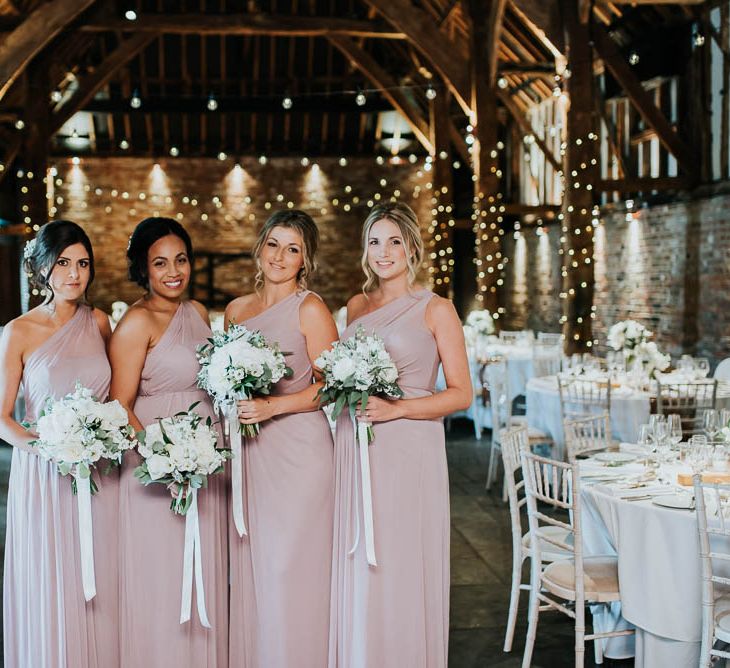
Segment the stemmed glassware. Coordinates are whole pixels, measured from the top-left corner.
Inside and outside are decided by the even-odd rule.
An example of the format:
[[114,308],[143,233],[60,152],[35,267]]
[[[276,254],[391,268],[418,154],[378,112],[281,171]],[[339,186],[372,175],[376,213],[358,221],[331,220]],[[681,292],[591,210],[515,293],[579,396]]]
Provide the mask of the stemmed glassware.
[[714,442],[719,434],[722,427],[720,420],[720,413],[715,409],[706,409],[703,415],[703,429],[709,441]]
[[710,369],[710,364],[708,358],[699,357],[694,359],[694,367],[697,375],[700,379],[708,376]]
[[672,449],[676,449],[679,444],[682,440],[683,434],[681,419],[680,414],[671,414],[667,416],[667,421],[668,439],[671,445]]

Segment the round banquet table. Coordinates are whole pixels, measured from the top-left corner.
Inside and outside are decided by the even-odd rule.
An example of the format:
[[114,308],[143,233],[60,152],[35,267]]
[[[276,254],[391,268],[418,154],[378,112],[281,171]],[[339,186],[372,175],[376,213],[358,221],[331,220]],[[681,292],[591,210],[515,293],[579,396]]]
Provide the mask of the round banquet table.
[[[617,556],[621,602],[612,604],[610,610],[603,606],[594,607],[594,625],[604,631],[635,627],[637,635],[604,640],[605,656],[618,659],[635,656],[635,666],[649,668],[668,666],[675,668],[693,668],[698,665],[700,649],[702,621],[701,568],[696,517],[693,510],[663,508],[653,504],[651,500],[628,500],[620,497],[621,491],[607,484],[589,484],[581,482],[583,543],[586,555],[601,555],[612,554]],[[724,552],[730,551],[730,541],[713,541],[712,549]]]
[[[526,382],[526,401],[528,425],[546,433],[552,437],[557,447],[556,455],[562,458],[565,442],[561,414],[557,377],[550,376],[539,378],[532,378]],[[611,389],[611,426],[614,439],[624,442],[636,442],[640,426],[649,422],[651,394],[624,386]],[[730,389],[726,383],[718,384],[716,408],[730,408]]]

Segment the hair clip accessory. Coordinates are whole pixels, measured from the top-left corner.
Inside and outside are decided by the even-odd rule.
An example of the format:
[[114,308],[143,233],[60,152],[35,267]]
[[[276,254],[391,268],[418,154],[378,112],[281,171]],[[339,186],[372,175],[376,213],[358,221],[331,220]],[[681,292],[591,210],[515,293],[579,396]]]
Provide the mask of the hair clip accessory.
[[36,246],[37,239],[34,238],[27,241],[24,247],[23,254],[24,260],[29,260],[32,256],[35,250]]

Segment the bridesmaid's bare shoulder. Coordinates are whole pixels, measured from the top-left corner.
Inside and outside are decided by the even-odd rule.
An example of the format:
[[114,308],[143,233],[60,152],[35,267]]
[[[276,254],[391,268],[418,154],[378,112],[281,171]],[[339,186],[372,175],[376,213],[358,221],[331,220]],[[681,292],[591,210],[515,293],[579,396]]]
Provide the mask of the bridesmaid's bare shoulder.
[[201,303],[196,300],[190,300],[190,302],[196,309],[200,316],[206,324],[210,325],[210,321],[208,311],[206,307]]
[[362,293],[358,293],[350,298],[347,303],[347,323],[349,324],[354,320],[366,312],[369,304],[369,301],[366,295]]
[[131,342],[135,340],[143,339],[148,344],[156,327],[156,321],[154,315],[149,309],[145,307],[144,302],[141,300],[131,305],[124,314],[116,327],[112,336],[112,341],[122,340]]
[[259,300],[257,293],[251,293],[251,294],[240,296],[230,302],[226,307],[224,319],[226,328],[230,322],[237,324],[242,322],[252,315],[255,310]]
[[433,332],[437,326],[441,324],[453,325],[456,324],[461,325],[460,319],[452,301],[443,297],[434,294],[430,299],[426,309],[425,319],[428,326]]
[[98,308],[93,308],[92,312],[96,321],[103,339],[107,341],[110,339],[112,332],[108,316],[105,312]]
[[334,322],[333,317],[323,299],[314,293],[310,293],[303,300],[299,307],[299,316],[300,322],[305,322],[313,320],[321,321],[323,318],[330,321]]
[[48,317],[43,312],[40,306],[38,306],[8,322],[3,329],[3,341],[8,350],[16,351],[23,357],[27,351],[32,351],[40,345],[53,333],[53,327],[49,325]]

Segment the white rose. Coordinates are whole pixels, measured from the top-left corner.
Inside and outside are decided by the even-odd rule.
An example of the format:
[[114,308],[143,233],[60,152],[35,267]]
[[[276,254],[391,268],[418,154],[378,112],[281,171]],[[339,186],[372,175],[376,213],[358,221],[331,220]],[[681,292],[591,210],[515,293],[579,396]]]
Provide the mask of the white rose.
[[164,477],[172,472],[173,468],[170,460],[166,457],[159,454],[153,454],[146,460],[148,472],[152,480],[157,480]]
[[82,444],[73,442],[64,442],[58,444],[50,450],[51,457],[59,462],[63,462],[73,464],[84,461],[86,453],[86,449]]
[[39,419],[37,426],[39,436],[44,440],[51,440],[55,438],[63,437],[80,428],[80,424],[78,416],[73,410],[66,406],[58,404],[53,407],[52,411]]
[[335,379],[340,382],[344,382],[355,373],[355,364],[350,358],[344,357],[335,362],[332,367],[332,374]]
[[390,366],[382,369],[381,375],[382,379],[387,383],[396,383],[398,376],[398,372],[395,366]]
[[97,410],[97,414],[101,419],[103,427],[108,430],[116,430],[120,429],[128,424],[128,415],[126,411],[117,400],[102,404],[98,404]]

